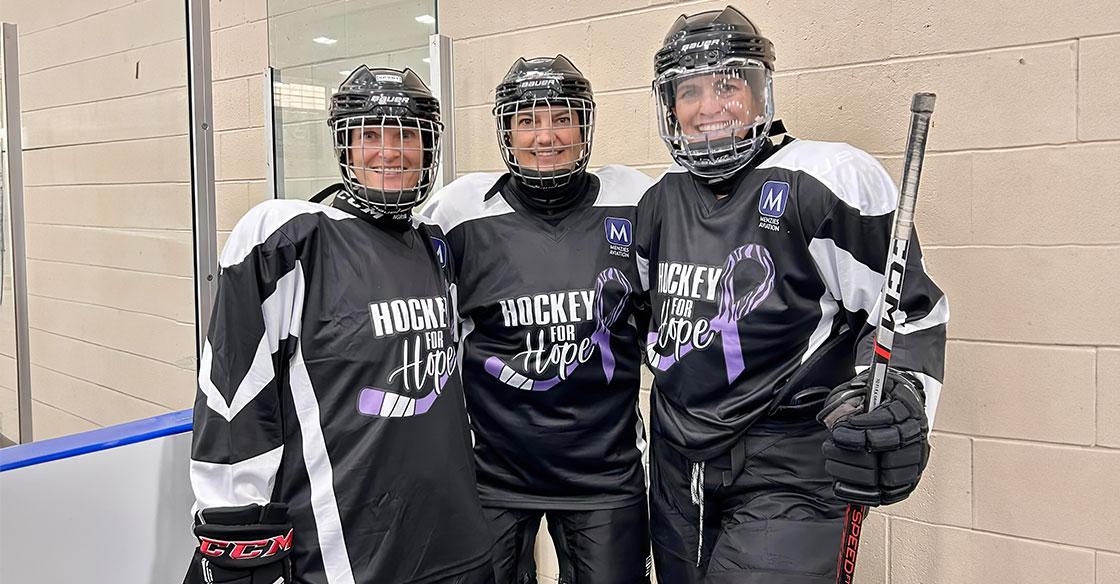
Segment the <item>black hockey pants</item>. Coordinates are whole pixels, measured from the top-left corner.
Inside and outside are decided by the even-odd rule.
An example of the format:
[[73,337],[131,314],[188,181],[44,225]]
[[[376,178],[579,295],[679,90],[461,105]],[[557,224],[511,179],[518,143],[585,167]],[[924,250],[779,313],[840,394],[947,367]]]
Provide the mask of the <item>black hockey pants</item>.
[[795,422],[764,421],[755,425],[728,453],[702,463],[693,463],[665,442],[653,437],[650,503],[652,543],[658,581],[667,584],[833,584],[846,505],[832,496],[832,481],[824,470],[821,448],[826,436],[825,427],[814,420]]
[[560,570],[560,584],[649,584],[650,556],[647,506],[644,501],[627,507],[586,511],[564,510],[534,510],[510,508],[484,507],[483,511],[495,539],[493,561],[497,584],[536,584],[537,567],[534,558],[534,545],[542,516],[547,516],[549,532],[556,549]]

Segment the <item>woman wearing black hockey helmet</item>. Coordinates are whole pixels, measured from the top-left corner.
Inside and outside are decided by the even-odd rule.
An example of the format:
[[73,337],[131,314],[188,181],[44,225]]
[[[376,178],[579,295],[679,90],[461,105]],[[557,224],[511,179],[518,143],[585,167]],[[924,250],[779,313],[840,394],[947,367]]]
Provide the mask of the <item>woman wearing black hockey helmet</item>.
[[331,98],[328,122],[333,134],[334,149],[343,179],[343,190],[338,196],[363,213],[402,219],[425,200],[433,184],[439,162],[442,128],[438,101],[419,77],[409,68],[400,71],[384,68],[370,69],[363,65],[354,70]]
[[766,143],[774,115],[773,83],[774,48],[753,23],[737,10],[729,7],[722,12],[714,11],[688,17],[680,16],[667,34],[662,48],[656,53],[653,89],[657,97],[660,134],[675,161],[696,176],[718,182],[729,177],[748,164]]
[[566,57],[518,58],[496,87],[494,111],[499,145],[508,173],[468,173],[443,188],[424,210],[444,231],[457,276],[457,308],[464,325],[461,366],[468,413],[471,417],[480,501],[494,541],[493,562],[497,584],[529,584],[538,581],[534,550],[542,517],[546,518],[557,555],[560,582],[568,584],[640,584],[649,582],[648,513],[643,465],[644,427],[638,409],[643,323],[647,317],[644,296],[633,292],[641,279],[631,252],[637,204],[652,181],[643,172],[610,163],[588,172],[595,113],[591,84]]
[[495,90],[495,105],[493,112],[496,121],[498,142],[502,157],[526,203],[547,215],[569,208],[588,190],[586,170],[590,159],[595,116],[595,105],[590,83],[568,58],[560,54],[550,58],[518,58]]
[[[250,582],[297,583],[492,584],[491,545],[479,498],[457,354],[452,268],[443,231],[410,212],[428,194],[439,158],[439,103],[411,70],[356,68],[331,99],[329,122],[343,179],[311,199],[268,199],[252,209],[235,225],[221,255],[215,305],[201,358],[190,477],[196,497],[195,533],[199,540],[185,584]],[[330,206],[316,203],[337,192]]]
[[[677,164],[641,197],[634,229],[635,252],[651,307],[646,359],[653,373],[650,476],[651,540],[659,580],[676,584],[833,584],[847,503],[888,504],[905,499],[916,487],[928,460],[927,432],[937,400],[923,398],[941,392],[948,303],[923,266],[915,232],[898,310],[906,322],[896,328],[893,371],[884,385],[884,406],[866,414],[849,401],[865,383],[855,370],[871,361],[873,329],[899,189],[875,157],[846,143],[802,140],[788,135],[775,144],[769,134],[785,133],[774,116],[772,81],[774,47],[743,14],[731,6],[679,17],[672,25],[654,62],[661,134]],[[848,415],[816,421],[831,402]]]

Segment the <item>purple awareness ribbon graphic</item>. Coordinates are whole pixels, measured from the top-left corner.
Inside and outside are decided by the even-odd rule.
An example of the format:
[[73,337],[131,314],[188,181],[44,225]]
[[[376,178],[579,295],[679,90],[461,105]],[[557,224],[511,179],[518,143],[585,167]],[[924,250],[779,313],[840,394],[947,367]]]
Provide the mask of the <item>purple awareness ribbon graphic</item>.
[[[748,244],[737,248],[729,254],[719,283],[719,299],[717,315],[710,321],[712,334],[720,334],[724,337],[722,343],[728,381],[732,382],[746,369],[739,337],[738,321],[744,318],[761,304],[773,290],[775,275],[774,265],[770,254],[766,248],[758,244]],[[757,262],[766,272],[759,284],[742,298],[736,298],[734,288],[734,270],[740,262],[747,259]],[[663,355],[656,352],[658,337],[656,330],[647,334],[647,357],[650,365],[659,371],[667,371],[695,348],[691,342],[679,347],[675,354]]]
[[[632,293],[633,287],[623,273],[616,268],[611,267],[600,272],[596,279],[594,317],[596,328],[590,339],[599,349],[603,371],[607,382],[612,381],[616,362],[610,343],[610,329],[620,317],[625,308],[627,300]],[[530,391],[547,391],[571,375],[581,364],[577,360],[566,367],[564,376],[557,375],[548,379],[538,380],[519,373],[497,356],[490,356],[485,360],[484,369],[492,376],[510,387]],[[623,294],[609,312],[605,310],[604,290],[607,284],[613,282],[622,286]]]

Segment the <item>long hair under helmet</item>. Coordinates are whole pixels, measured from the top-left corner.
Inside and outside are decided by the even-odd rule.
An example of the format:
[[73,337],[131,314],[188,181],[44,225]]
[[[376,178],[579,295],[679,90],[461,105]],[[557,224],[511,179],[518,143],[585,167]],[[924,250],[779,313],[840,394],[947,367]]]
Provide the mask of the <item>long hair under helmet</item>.
[[334,147],[345,190],[355,202],[377,215],[405,217],[428,196],[435,179],[440,157],[440,140],[443,128],[438,101],[420,78],[411,69],[369,68],[363,65],[355,69],[340,86],[331,99],[327,123],[332,130]]
[[729,6],[721,11],[708,11],[689,16],[681,15],[672,26],[655,58],[655,77],[653,88],[656,96],[660,134],[675,161],[696,176],[711,179],[727,178],[748,164],[765,142],[774,116],[773,82],[774,46],[748,18],[735,8]]

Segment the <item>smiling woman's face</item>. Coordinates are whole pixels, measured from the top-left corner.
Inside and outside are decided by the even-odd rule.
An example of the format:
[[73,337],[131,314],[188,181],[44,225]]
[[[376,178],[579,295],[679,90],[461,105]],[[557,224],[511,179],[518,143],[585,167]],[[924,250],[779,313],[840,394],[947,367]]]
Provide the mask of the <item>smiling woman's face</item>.
[[510,140],[517,163],[524,168],[538,171],[549,172],[574,168],[581,151],[581,128],[576,115],[569,107],[541,105],[519,111],[513,116]]
[[419,184],[423,162],[423,142],[418,129],[393,126],[372,125],[355,128],[351,131],[349,156],[355,177],[363,186],[371,189],[390,192],[415,188]]
[[708,74],[683,79],[676,84],[674,90],[674,113],[681,126],[681,132],[692,142],[729,137],[739,129],[749,126],[760,113],[751,86],[742,79],[722,74]]

